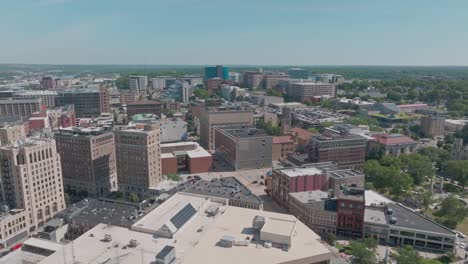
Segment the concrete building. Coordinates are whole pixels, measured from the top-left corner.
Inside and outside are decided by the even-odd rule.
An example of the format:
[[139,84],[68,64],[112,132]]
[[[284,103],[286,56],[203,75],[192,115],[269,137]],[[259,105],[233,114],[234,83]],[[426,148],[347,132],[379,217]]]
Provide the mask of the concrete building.
[[330,170],[337,169],[336,164],[329,162],[324,163],[308,164],[302,166],[282,168],[273,169],[271,177],[271,190],[270,190],[272,198],[282,206],[287,207],[288,203],[289,193],[313,191],[319,190],[323,191],[327,191],[328,187],[327,176],[327,171]]
[[320,235],[328,233],[336,233],[337,217],[337,203],[336,199],[333,199],[328,192],[318,190],[316,191],[298,192],[289,194],[288,207],[289,212],[310,228],[315,232]]
[[268,74],[264,75],[263,83],[265,89],[280,88],[287,87],[287,86],[289,79],[289,75],[282,73],[278,73],[276,74]]
[[398,156],[401,154],[407,154],[414,153],[418,147],[418,143],[409,137],[401,134],[377,134],[373,136],[374,140],[369,141],[369,151],[375,148],[382,148],[385,155],[393,155]]
[[[212,264],[218,263],[221,258],[225,264],[250,263],[264,264],[279,263],[299,264],[303,263],[318,264],[328,264],[333,254],[320,241],[318,236],[293,216],[288,215],[236,207],[226,205],[225,199],[217,198],[208,198],[191,194],[175,194],[168,200],[149,213],[139,219],[130,229],[113,225],[99,224],[68,245],[62,246],[46,257],[42,259],[41,264],[64,263],[78,262],[94,264],[117,261],[122,264],[142,263],[147,264],[165,260],[171,263],[191,264],[200,263]],[[120,245],[116,252],[115,244]],[[127,245],[125,249],[121,249],[123,245]]]
[[362,169],[365,161],[367,141],[366,138],[357,135],[342,133],[343,134],[328,132],[320,135],[311,136],[308,153],[310,162],[324,162],[331,161],[337,163],[340,168]]
[[150,101],[134,101],[136,102],[127,103],[127,117],[130,121],[132,117],[137,114],[153,114],[158,115],[160,118],[163,110],[163,106],[160,102]]
[[163,120],[160,122],[161,130],[161,142],[164,143],[174,142],[179,141],[186,140],[187,138],[187,122],[179,118],[171,118]]
[[223,198],[228,200],[228,205],[233,206],[259,210],[263,210],[263,201],[253,193],[235,177],[225,177],[211,181],[202,180],[194,181],[189,181],[179,186],[178,191],[184,193],[189,193],[203,196]]
[[72,190],[76,192],[83,192],[92,197],[97,197],[106,195],[113,191],[118,191],[114,133],[107,132],[102,128],[74,128],[67,128],[59,129],[59,132],[54,135],[57,142],[57,150],[62,157],[61,161],[63,172],[64,185],[67,190]]
[[206,83],[207,89],[209,94],[211,94],[215,93],[220,90],[221,85],[226,82],[224,79],[216,77],[217,78],[214,78],[206,80],[207,85]]
[[364,188],[365,186],[364,184],[365,178],[364,174],[358,171],[348,169],[344,170],[332,170],[327,172],[328,182],[328,189],[333,191],[333,195],[338,194],[345,186],[350,187]]
[[245,87],[252,89],[264,88],[263,80],[264,78],[264,73],[259,71],[248,71],[244,73],[244,75],[243,79]]
[[160,77],[152,78],[151,81],[151,86],[153,90],[162,90],[166,88],[166,77],[162,76]]
[[7,123],[0,127],[0,146],[12,145],[18,142],[18,140],[25,140],[28,132],[29,131],[28,124],[27,122],[18,122],[14,123]]
[[18,92],[14,94],[14,98],[23,99],[35,99],[40,98],[41,100],[42,105],[48,106],[46,107],[49,108],[54,108],[55,106],[55,98],[57,97],[58,93],[55,91],[21,91],[23,92]]
[[105,87],[101,89],[78,89],[70,91],[59,91],[56,99],[55,106],[64,106],[73,105],[76,116],[80,118],[85,117],[99,117],[103,113],[110,113],[110,99],[108,91]]
[[229,72],[229,80],[235,83],[237,83],[242,82],[242,75],[240,73],[236,72]]
[[134,102],[138,100],[138,96],[135,92],[131,91],[120,91],[120,104],[122,105],[126,105],[130,103]]
[[149,187],[155,186],[162,181],[161,164],[160,139],[160,128],[159,124],[146,124],[138,125],[122,130],[114,130],[115,140],[115,144],[117,164],[117,170],[119,190],[128,194],[133,192],[142,194],[147,193]]
[[135,75],[133,76],[129,76],[129,88],[130,90],[135,92],[139,95],[145,95],[147,90],[148,82],[148,77],[143,75]]
[[290,82],[287,91],[287,95],[294,100],[298,101],[302,103],[306,101],[311,99],[316,96],[327,96],[334,97],[336,94],[336,88],[335,84],[325,83],[301,82]]
[[[29,236],[29,232],[30,224],[28,214],[24,209],[12,209],[10,210],[8,206],[4,206],[0,211],[0,245],[1,249],[10,247],[14,245]],[[0,261],[1,264],[1,258]]]
[[190,98],[193,94],[194,90],[193,86],[187,83],[187,82],[183,82],[181,87],[182,91],[182,102],[184,103],[188,103],[190,100]]
[[18,99],[0,100],[0,116],[4,117],[8,116],[9,117],[17,117],[26,118],[32,116],[32,114],[41,110],[42,102],[40,98],[34,99]]
[[1,200],[11,208],[20,209],[24,209],[27,214],[26,218],[29,222],[30,229],[35,230],[40,225],[53,218],[56,214],[65,209],[65,203],[62,176],[62,170],[60,160],[60,155],[56,150],[55,140],[42,138],[30,138],[20,144],[11,145],[0,148],[0,169],[1,182]]
[[440,136],[444,136],[445,130],[445,118],[440,116],[423,116],[421,119],[421,132],[427,137],[433,138],[436,137]]
[[294,153],[295,149],[294,140],[289,136],[275,136],[277,137],[272,137],[272,160],[280,160],[286,158],[288,154]]
[[253,112],[252,110],[239,107],[204,107],[201,112],[199,121],[200,123],[200,141],[202,145],[209,150],[215,150],[215,129],[218,127],[247,126],[251,126],[253,123]]
[[208,172],[212,165],[212,155],[200,146],[195,142],[176,142],[174,143],[169,143],[161,144],[161,158],[162,174],[165,175],[173,173],[187,171],[190,173],[199,173]]
[[286,107],[282,109],[281,120],[281,134],[284,135],[289,135],[291,134],[292,118],[292,111],[290,108]]
[[40,83],[42,89],[46,90],[53,89],[56,87],[56,83],[53,77],[49,76],[44,76],[46,77],[43,77]]
[[215,133],[215,146],[216,154],[226,161],[230,166],[236,170],[254,169],[271,167],[272,161],[272,137],[267,135],[264,130],[247,127],[233,127],[229,128],[225,127],[223,128],[216,128]]

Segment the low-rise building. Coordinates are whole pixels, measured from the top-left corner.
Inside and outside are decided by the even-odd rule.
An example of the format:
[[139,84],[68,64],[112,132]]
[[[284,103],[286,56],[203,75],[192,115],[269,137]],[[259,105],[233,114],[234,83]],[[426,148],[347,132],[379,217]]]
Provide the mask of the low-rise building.
[[130,121],[132,117],[137,114],[154,114],[159,116],[160,118],[162,113],[163,107],[161,103],[152,101],[134,101],[136,102],[127,103],[127,117]]
[[177,142],[173,143],[169,143],[161,144],[161,158],[162,174],[166,175],[179,172],[187,171],[190,173],[198,173],[207,172],[211,168],[212,162],[212,155],[204,149],[196,142]]
[[276,136],[272,138],[272,160],[278,160],[286,158],[288,154],[293,153],[295,149],[294,140],[289,136]]
[[409,137],[401,134],[377,134],[373,136],[374,140],[369,141],[369,151],[376,148],[382,148],[385,155],[393,155],[398,156],[401,154],[407,154],[414,153],[418,147],[418,143]]
[[340,190],[346,186],[351,187],[365,188],[364,184],[365,178],[364,174],[358,171],[347,169],[345,170],[332,170],[327,172],[328,180],[328,188],[335,194],[339,193]]
[[29,235],[29,230],[30,226],[28,212],[23,209],[14,209],[10,210],[9,207],[4,205],[1,209],[0,216],[0,247],[5,248],[9,247],[15,244],[25,238]]

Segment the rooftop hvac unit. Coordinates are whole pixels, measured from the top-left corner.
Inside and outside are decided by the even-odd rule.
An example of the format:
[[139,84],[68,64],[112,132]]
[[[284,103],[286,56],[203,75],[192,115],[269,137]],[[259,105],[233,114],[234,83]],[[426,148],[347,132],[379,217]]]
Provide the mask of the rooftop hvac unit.
[[396,224],[397,222],[397,218],[395,217],[390,217],[389,222],[391,224]]
[[104,237],[103,241],[105,242],[109,242],[112,241],[112,236],[109,234],[105,234]]
[[133,239],[132,238],[129,242],[128,246],[133,248],[138,246],[138,244],[139,244],[137,240]]
[[219,243],[219,244],[221,247],[230,248],[232,247],[235,241],[235,238],[233,236],[225,235],[221,238],[221,239]]

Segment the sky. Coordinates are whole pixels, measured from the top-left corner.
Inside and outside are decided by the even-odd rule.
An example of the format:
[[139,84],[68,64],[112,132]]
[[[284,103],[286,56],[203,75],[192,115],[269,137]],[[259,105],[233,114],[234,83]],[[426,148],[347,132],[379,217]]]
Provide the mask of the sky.
[[0,63],[67,64],[163,64],[186,65],[230,64],[255,65],[468,65],[468,0],[462,0],[0,0]]

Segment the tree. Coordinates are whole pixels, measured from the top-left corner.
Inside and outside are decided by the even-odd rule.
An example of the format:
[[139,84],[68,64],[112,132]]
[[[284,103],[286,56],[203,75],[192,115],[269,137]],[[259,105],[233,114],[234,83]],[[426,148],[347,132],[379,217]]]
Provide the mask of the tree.
[[418,264],[422,263],[423,258],[419,255],[417,251],[412,248],[412,247],[407,245],[407,246],[402,247],[397,249],[397,254],[393,255],[393,257],[396,261],[397,264]]
[[176,181],[180,181],[182,179],[178,174],[174,173],[169,173],[171,174],[166,175],[169,180]]
[[448,161],[446,166],[445,169],[445,174],[449,177],[455,180],[459,181],[459,183],[463,185],[463,187],[468,184],[468,160],[451,160],[449,161]]
[[428,146],[430,147],[426,147],[418,149],[418,153],[429,158],[434,164],[435,162],[437,169],[441,169],[445,166],[448,161],[450,157],[449,153],[447,150],[438,148],[436,147]]
[[208,91],[204,89],[196,89],[193,94],[193,96],[199,99],[208,99],[210,96]]
[[354,264],[373,264],[377,263],[377,260],[376,255],[374,250],[368,249],[364,243],[353,241],[350,245],[350,251],[352,255],[351,259],[351,263]]
[[367,248],[371,249],[376,250],[378,245],[377,242],[377,240],[371,237],[370,237],[363,239],[363,243]]
[[414,182],[417,186],[425,181],[425,177],[432,178],[435,176],[435,172],[433,168],[431,160],[427,157],[416,153],[412,154],[403,154],[399,157],[401,161],[402,166],[402,170],[406,171],[413,179]]
[[131,193],[129,197],[130,202],[137,203],[135,202],[139,202],[139,198],[137,194],[135,193]]
[[325,128],[330,127],[334,125],[335,125],[335,123],[330,121],[326,121],[319,124],[321,125],[321,126]]
[[336,239],[336,235],[332,233],[327,233],[325,236],[325,240],[329,245],[334,246]]
[[367,155],[367,159],[371,159],[378,160],[382,159],[384,157],[385,151],[384,147],[380,145],[375,145],[371,147]]
[[459,200],[455,197],[451,195],[443,200],[440,205],[439,210],[434,213],[435,216],[439,218],[438,220],[450,228],[455,228],[457,224],[463,221],[468,215],[468,209],[463,202]]

